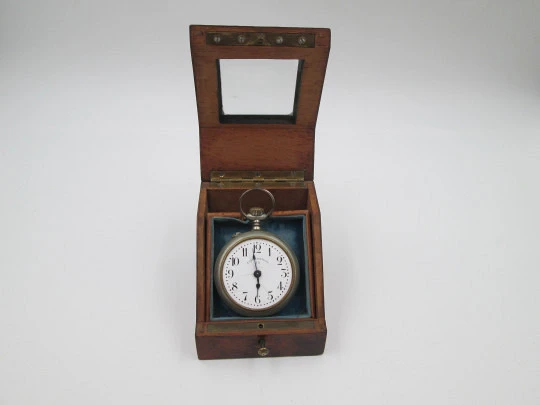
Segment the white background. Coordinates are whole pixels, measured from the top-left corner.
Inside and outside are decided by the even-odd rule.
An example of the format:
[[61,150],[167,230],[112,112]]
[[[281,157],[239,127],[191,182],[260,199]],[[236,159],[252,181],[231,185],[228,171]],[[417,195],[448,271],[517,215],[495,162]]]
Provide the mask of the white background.
[[[116,1],[3,1],[0,11],[0,404],[179,404],[198,403],[243,404],[540,404],[540,5],[538,1],[360,1],[351,3],[312,1]],[[308,358],[277,358],[202,362],[197,360],[194,341],[195,311],[195,219],[199,182],[198,127],[189,47],[188,24],[269,25],[331,27],[332,47],[317,128],[315,176],[322,213],[328,338],[324,356]]]

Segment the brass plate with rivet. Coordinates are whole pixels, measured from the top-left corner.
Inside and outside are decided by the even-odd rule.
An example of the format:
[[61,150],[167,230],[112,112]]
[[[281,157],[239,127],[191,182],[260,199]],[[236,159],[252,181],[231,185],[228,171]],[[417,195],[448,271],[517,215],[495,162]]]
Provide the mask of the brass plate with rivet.
[[305,33],[284,33],[262,32],[247,32],[243,33],[229,32],[208,32],[206,35],[206,44],[220,46],[265,46],[286,47],[315,48],[315,34]]

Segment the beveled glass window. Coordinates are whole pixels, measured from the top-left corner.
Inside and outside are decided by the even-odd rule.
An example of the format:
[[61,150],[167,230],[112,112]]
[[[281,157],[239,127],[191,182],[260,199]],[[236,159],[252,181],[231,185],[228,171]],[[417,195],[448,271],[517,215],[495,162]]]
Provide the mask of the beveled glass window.
[[298,60],[250,59],[222,59],[217,61],[218,81],[218,92],[221,123],[275,123],[294,124],[296,120],[296,113],[303,62]]

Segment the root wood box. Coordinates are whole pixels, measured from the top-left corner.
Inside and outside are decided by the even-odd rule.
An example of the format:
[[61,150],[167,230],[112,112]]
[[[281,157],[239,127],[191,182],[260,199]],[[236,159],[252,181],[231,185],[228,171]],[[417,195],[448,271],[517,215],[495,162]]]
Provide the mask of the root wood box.
[[[330,30],[317,28],[243,27],[192,25],[189,30],[197,104],[200,142],[201,184],[197,216],[196,346],[199,359],[212,359],[314,355],[323,354],[327,334],[324,304],[322,241],[320,213],[314,181],[314,152],[316,123],[330,47]],[[241,316],[230,310],[217,293],[213,275],[216,258],[224,244],[237,232],[247,232],[250,228],[238,210],[241,193],[254,188],[264,188],[275,196],[275,211],[265,226],[289,244],[298,258],[300,282],[294,296],[280,312],[265,317]],[[234,91],[231,97],[231,77],[225,69],[230,63],[239,62],[239,66],[248,61],[263,63],[287,60],[294,68],[290,100],[283,110],[266,112],[265,102],[274,94],[260,94],[254,89],[253,97],[261,97],[261,102],[245,104],[246,112],[236,109]],[[257,69],[247,69],[239,75],[243,88],[255,88],[266,76],[258,74]],[[247,206],[261,206],[267,204],[259,193],[252,193],[246,202]]]

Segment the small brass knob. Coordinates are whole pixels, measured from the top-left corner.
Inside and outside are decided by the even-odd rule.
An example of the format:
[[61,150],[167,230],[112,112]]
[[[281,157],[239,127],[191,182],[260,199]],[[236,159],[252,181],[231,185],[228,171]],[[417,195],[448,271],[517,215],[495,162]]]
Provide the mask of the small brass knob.
[[259,342],[258,355],[261,357],[266,357],[269,353],[270,352],[268,348],[265,347],[265,339],[263,338],[259,340]]

